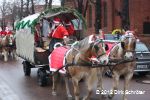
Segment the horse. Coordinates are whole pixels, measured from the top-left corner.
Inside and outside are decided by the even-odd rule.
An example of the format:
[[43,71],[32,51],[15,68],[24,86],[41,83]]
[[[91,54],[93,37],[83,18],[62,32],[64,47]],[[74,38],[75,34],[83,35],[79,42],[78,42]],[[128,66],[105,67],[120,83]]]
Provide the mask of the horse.
[[[93,61],[99,64],[107,64],[108,62],[108,56],[107,56],[105,48],[107,48],[104,43],[103,40],[96,38],[96,36],[95,35],[91,35],[87,37],[80,41],[75,45],[70,48],[67,52],[65,56],[65,62],[68,64],[70,64],[70,66],[66,67],[66,72],[65,76],[67,73],[71,77],[73,85],[74,90],[75,100],[79,100],[79,87],[78,85],[80,80],[84,78],[86,83],[87,83],[88,94],[83,98],[84,100],[89,99],[93,89],[94,85],[97,82],[98,78],[97,80],[98,72],[100,71],[96,70],[99,68],[92,68],[92,64],[91,61]],[[52,94],[55,95],[56,95],[56,74],[51,78],[53,79]],[[68,84],[68,77],[65,77],[66,90],[68,98],[73,96],[70,94],[70,92]],[[92,60],[92,58],[93,57],[97,60]],[[51,53],[55,52],[55,48],[54,51]],[[57,57],[56,55],[55,57]]]
[[8,61],[8,57],[9,53],[13,52],[12,53],[14,58],[15,56],[15,48],[14,50],[15,41],[13,35],[4,35],[6,36],[1,36],[0,41],[1,50],[0,50],[2,53],[4,57],[4,60],[5,62]]
[[110,52],[109,57],[110,61],[112,58],[112,60],[115,59],[128,61],[123,63],[118,64],[115,66],[113,66],[112,71],[113,85],[112,90],[112,94],[109,94],[108,97],[111,98],[115,95],[115,90],[119,89],[118,88],[120,76],[122,76],[123,75],[125,80],[124,81],[124,87],[123,92],[124,90],[123,99],[123,100],[127,100],[126,91],[128,89],[130,80],[132,79],[134,71],[134,66],[135,68],[136,64],[135,60],[134,55],[136,44],[136,38],[133,34],[132,31],[127,31],[129,32],[125,32],[127,33],[121,37],[121,42],[115,45]]

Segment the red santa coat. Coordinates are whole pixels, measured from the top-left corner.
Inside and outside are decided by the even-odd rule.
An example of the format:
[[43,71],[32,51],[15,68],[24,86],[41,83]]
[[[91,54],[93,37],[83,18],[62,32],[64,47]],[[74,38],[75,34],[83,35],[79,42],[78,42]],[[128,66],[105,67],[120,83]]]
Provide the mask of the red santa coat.
[[58,27],[54,29],[51,34],[50,34],[52,38],[64,39],[63,38],[64,36],[68,36],[69,34],[67,30],[66,30],[64,26],[60,25],[58,26],[56,26]]
[[35,31],[34,36],[35,42],[38,42],[40,39],[40,30],[41,32],[40,28],[40,24],[38,23],[35,27]]
[[5,31],[6,33],[6,35],[12,35],[12,32],[10,31]]
[[74,27],[71,22],[69,22],[66,24],[66,28],[69,34],[69,35],[73,35],[74,33]]
[[39,35],[36,31],[34,35],[35,42],[38,42],[39,40]]
[[0,34],[2,36],[4,36],[8,33],[5,31],[1,31]]

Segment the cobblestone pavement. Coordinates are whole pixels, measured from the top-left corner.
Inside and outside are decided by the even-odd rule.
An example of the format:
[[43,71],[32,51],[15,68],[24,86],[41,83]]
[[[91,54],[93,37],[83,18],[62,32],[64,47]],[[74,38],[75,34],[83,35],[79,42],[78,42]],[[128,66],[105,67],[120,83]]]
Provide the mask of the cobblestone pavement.
[[20,100],[18,96],[13,92],[15,91],[11,91],[13,90],[8,86],[6,82],[4,82],[4,81],[0,76],[0,100]]

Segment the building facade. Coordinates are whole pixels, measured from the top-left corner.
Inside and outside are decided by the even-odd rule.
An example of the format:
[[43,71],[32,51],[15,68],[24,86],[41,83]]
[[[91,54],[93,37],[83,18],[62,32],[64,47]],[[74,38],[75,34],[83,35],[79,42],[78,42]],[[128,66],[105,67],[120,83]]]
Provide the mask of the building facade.
[[[128,15],[128,17],[125,21],[129,24],[129,28],[132,30],[136,30],[137,32],[137,34],[150,34],[150,0],[101,0],[101,16],[98,17],[101,19],[101,23],[102,29],[103,29],[105,33],[111,33],[114,29],[118,28],[122,28],[122,27],[124,23],[123,18],[125,17],[120,14],[124,14],[124,8],[125,6],[129,9],[125,9],[126,10],[127,10],[126,13]],[[86,15],[86,20],[88,28],[87,33],[89,33],[90,34],[95,32],[95,6],[94,4],[89,2]],[[74,0],[66,0],[66,6],[69,7],[73,8],[74,2]],[[84,5],[86,4],[85,2]],[[85,1],[87,0],[83,0]],[[128,4],[125,4],[126,3]]]

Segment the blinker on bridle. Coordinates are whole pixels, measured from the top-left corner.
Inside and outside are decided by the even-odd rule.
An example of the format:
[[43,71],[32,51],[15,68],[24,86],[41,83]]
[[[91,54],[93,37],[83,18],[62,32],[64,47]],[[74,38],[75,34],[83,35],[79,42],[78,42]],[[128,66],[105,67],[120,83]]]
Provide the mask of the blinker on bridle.
[[[94,47],[96,44],[98,49],[99,49],[98,44],[101,43],[103,48],[104,47],[105,47],[103,39],[97,39],[94,44]],[[95,58],[98,58],[106,54],[107,53],[103,51],[102,54],[96,56],[98,57]]]
[[[127,39],[134,37],[133,36],[127,35],[128,36],[123,36],[123,39],[122,37],[121,42],[125,42],[123,41]],[[124,54],[126,52],[133,52],[134,54],[135,50],[124,50]],[[125,46],[126,49],[128,46]],[[134,38],[135,40],[135,37]]]

